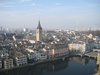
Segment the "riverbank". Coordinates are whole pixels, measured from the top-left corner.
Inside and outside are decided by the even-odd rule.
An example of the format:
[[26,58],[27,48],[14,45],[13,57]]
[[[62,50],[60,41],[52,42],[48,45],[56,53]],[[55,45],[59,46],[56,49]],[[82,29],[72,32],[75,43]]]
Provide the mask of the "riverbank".
[[14,66],[13,68],[5,69],[1,69],[0,72],[5,71],[7,71],[15,69],[27,67],[36,65],[37,64],[38,64],[51,61],[60,60],[60,59],[65,60],[63,59],[71,56],[59,56],[61,57],[56,57],[48,59],[36,61],[36,62],[24,65],[18,66]]
[[72,57],[65,58],[63,61],[62,59],[53,61],[45,62],[37,64],[32,66],[26,67],[15,69],[10,70],[8,71],[4,71],[0,72],[0,75],[67,75],[65,74],[71,75],[75,75],[73,74],[78,75],[93,75],[97,73],[97,71],[96,60],[86,57],[74,56],[70,56]]
[[[15,66],[13,68],[5,69],[1,69],[0,72],[3,71],[8,71],[13,69],[22,68],[30,66],[34,66],[34,65],[46,62],[53,61],[61,59],[63,60],[68,57],[74,56],[78,56],[77,55],[82,57],[87,56],[88,57],[92,57],[90,56],[94,57],[94,56],[93,52],[92,54],[90,53],[86,55],[78,54],[73,54],[61,56],[48,59],[36,61],[37,62],[26,64],[27,65]],[[95,55],[96,57],[96,54]]]

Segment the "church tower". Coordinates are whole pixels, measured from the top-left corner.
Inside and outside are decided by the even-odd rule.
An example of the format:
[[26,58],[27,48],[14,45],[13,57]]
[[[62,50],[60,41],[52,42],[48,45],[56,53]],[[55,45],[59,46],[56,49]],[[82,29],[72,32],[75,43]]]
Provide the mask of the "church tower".
[[36,41],[41,41],[42,37],[42,28],[39,20],[38,25],[38,26],[36,30]]

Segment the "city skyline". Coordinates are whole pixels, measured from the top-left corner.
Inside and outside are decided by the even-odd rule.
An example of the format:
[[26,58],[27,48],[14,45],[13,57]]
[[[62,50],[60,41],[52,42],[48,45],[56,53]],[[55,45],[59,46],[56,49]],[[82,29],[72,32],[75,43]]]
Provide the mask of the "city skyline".
[[81,29],[89,27],[93,28],[97,27],[96,28],[100,27],[100,20],[99,22],[100,16],[100,11],[99,9],[100,5],[100,1],[98,0],[70,0],[72,1],[66,0],[8,0],[0,0],[0,26],[4,27],[5,28],[23,28],[25,26],[27,28],[31,28],[35,29],[36,28],[38,24],[38,20],[40,20],[41,24],[41,26],[45,29],[71,29],[79,28]]

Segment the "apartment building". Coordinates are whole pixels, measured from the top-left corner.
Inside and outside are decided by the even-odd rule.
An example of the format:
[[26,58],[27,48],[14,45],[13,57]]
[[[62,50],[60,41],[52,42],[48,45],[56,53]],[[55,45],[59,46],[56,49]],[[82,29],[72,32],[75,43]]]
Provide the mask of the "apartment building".
[[3,63],[4,70],[5,69],[13,68],[13,59],[11,58],[4,58]]

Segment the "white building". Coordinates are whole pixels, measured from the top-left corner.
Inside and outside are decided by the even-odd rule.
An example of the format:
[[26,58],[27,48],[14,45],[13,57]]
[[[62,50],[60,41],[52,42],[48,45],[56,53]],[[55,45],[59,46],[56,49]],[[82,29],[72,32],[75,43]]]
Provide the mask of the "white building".
[[13,59],[9,58],[5,58],[3,61],[3,63],[4,69],[13,68]]
[[68,45],[69,47],[70,52],[71,50],[75,51],[82,52],[82,53],[90,51],[92,48],[91,44],[81,43],[72,43]]
[[23,54],[21,54],[17,56],[14,56],[14,62],[16,66],[24,65],[27,64],[27,56]]
[[44,51],[40,51],[40,60],[44,60],[47,59],[47,53]]
[[35,57],[35,51],[31,50],[33,49],[26,48],[23,52],[23,54],[25,54],[27,56],[29,64],[30,63],[32,63],[34,61]]
[[40,59],[40,53],[39,52],[35,52],[35,61],[41,60]]
[[27,58],[28,63],[33,63],[35,58],[35,54],[33,53],[26,53],[24,54],[28,57]]
[[39,52],[35,52],[35,59],[36,61],[40,60],[44,60],[47,59],[47,53],[43,51],[37,51]]
[[28,53],[28,59],[30,60],[35,58],[35,54],[33,53]]

